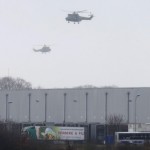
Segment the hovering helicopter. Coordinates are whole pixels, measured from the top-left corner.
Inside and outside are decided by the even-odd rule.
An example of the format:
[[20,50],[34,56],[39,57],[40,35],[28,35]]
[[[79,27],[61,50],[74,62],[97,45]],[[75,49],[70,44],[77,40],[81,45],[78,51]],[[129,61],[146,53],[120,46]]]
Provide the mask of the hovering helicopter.
[[90,13],[89,17],[80,16],[79,13],[85,13],[86,11],[87,10],[83,10],[81,11],[74,11],[73,13],[69,14],[68,15],[65,19],[67,19],[65,20],[69,22],[67,23],[72,22],[74,22],[74,25],[77,21],[78,25],[80,21],[85,20],[91,20],[93,17],[94,16]]
[[41,49],[33,49],[33,51],[38,52],[46,53],[51,51],[51,50],[48,46],[44,45]]

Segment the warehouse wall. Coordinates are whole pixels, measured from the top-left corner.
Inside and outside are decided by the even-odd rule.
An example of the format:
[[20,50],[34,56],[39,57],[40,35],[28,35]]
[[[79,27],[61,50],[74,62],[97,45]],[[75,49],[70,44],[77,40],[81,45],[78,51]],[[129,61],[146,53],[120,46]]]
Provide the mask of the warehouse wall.
[[[150,88],[92,88],[90,89],[85,88],[81,89],[48,89],[50,90],[42,89],[27,90],[9,91],[0,91],[0,120],[12,120],[18,122],[29,122],[29,94],[31,94],[30,99],[30,118],[31,122],[45,122],[45,101],[47,101],[46,112],[46,121],[49,122],[59,123],[63,123],[65,118],[65,122],[82,123],[86,121],[89,123],[95,122],[102,123],[106,122],[105,121],[106,105],[106,92],[107,94],[107,116],[111,115],[123,115],[124,120],[128,120],[128,91],[129,93],[129,99],[133,101],[130,104],[129,119],[130,123],[134,123],[135,115],[135,99],[136,95],[140,95],[137,100],[136,106],[137,110],[137,122],[141,123],[145,123],[150,122],[150,108],[149,110],[150,103],[149,98],[150,100]],[[7,106],[7,112],[6,109],[6,99],[8,99]],[[64,101],[66,102],[64,106]],[[63,116],[65,112],[65,117]],[[47,94],[47,97],[44,95]],[[8,94],[8,96],[5,95]]]

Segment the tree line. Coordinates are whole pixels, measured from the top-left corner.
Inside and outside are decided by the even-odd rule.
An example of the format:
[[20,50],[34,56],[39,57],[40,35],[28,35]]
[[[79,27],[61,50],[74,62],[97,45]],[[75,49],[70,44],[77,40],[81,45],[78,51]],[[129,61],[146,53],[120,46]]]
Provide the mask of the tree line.
[[6,77],[2,77],[1,79],[0,77],[0,90],[17,90],[28,89],[32,89],[32,84],[29,82],[28,82],[21,78]]

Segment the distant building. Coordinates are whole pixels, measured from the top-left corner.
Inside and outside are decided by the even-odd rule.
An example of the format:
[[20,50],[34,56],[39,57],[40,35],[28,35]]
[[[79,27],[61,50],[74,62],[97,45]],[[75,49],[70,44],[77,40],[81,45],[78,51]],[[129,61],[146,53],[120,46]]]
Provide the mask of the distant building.
[[[150,124],[148,123],[139,123],[137,124],[136,125],[136,131],[139,132],[150,132]],[[128,124],[128,132],[134,132],[135,130],[135,124]]]
[[9,121],[9,120],[21,123],[22,122],[38,122],[61,123],[88,123],[86,124],[98,123],[105,124],[108,120],[110,115],[122,115],[125,123],[135,123],[135,108],[136,110],[136,123],[146,123],[150,122],[150,88],[144,88],[85,88],[61,89],[41,89],[9,91],[0,91],[0,120],[3,121]]

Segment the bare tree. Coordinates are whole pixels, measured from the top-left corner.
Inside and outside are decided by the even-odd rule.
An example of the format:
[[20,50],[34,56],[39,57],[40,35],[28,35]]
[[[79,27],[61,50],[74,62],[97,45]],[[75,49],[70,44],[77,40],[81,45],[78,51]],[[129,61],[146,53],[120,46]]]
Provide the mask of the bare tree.
[[87,88],[98,88],[96,86],[90,85],[80,85],[82,86],[73,87],[78,89]]
[[112,135],[117,131],[122,131],[126,130],[125,120],[124,119],[123,115],[119,114],[115,115],[117,114],[112,114],[108,116],[108,120],[107,131],[108,134],[112,134]]
[[4,78],[0,78],[0,90],[12,90],[27,89],[31,89],[32,87],[31,83],[24,80],[25,79],[18,78],[6,77],[2,77]]
[[108,124],[111,125],[119,125],[125,122],[124,121],[123,115],[117,114],[119,115],[113,114],[111,115],[109,115],[108,118]]
[[75,87],[72,88],[76,88],[80,89],[85,88],[116,88],[119,87],[115,85],[109,86],[105,86],[97,87],[99,86],[90,85],[86,84],[88,85],[83,85]]

